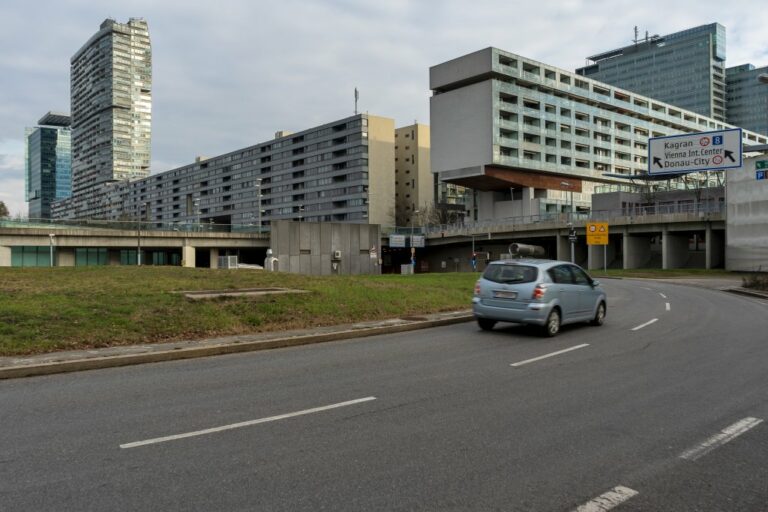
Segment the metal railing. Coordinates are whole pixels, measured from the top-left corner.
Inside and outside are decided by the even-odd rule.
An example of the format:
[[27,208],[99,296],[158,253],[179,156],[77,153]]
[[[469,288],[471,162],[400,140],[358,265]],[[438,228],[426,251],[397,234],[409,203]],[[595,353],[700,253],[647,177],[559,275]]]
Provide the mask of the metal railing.
[[132,220],[124,221],[96,219],[79,219],[75,220],[51,219],[19,219],[5,218],[0,220],[0,228],[28,228],[54,230],[59,229],[89,229],[158,231],[196,233],[214,232],[219,233],[238,233],[269,234],[269,226],[261,226],[250,224],[221,224],[201,222],[170,223]]
[[554,224],[565,228],[570,224],[577,225],[594,220],[603,221],[619,218],[640,218],[658,215],[681,214],[700,216],[708,216],[714,214],[723,214],[725,210],[725,204],[717,201],[708,203],[685,203],[639,206],[608,210],[598,210],[587,212],[545,213],[533,215],[499,218],[490,220],[419,226],[412,227],[382,227],[382,234],[396,234],[443,235],[448,236],[477,234],[492,231],[512,230],[516,227],[545,224]]

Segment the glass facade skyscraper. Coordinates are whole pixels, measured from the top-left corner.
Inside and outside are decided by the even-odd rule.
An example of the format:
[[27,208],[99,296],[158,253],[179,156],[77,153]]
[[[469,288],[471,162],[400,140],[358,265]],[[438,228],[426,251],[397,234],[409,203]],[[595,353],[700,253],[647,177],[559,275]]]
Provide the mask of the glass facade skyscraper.
[[756,68],[750,64],[727,68],[726,72],[727,92],[727,114],[729,122],[749,130],[768,135],[768,67]]
[[70,120],[69,115],[50,112],[38,121],[39,126],[25,129],[25,199],[29,204],[28,216],[33,219],[51,218],[51,202],[71,197],[71,143]]
[[577,74],[603,82],[701,114],[719,121],[736,122],[726,118],[726,80],[725,76],[726,40],[725,27],[716,22],[663,36],[655,35],[638,40],[632,45],[587,57],[591,64],[576,70]]
[[151,49],[147,21],[133,17],[125,25],[108,18],[101,24],[100,29],[71,59],[71,83],[73,192],[76,196],[91,186],[107,182],[147,177],[150,166],[152,73],[151,68]]

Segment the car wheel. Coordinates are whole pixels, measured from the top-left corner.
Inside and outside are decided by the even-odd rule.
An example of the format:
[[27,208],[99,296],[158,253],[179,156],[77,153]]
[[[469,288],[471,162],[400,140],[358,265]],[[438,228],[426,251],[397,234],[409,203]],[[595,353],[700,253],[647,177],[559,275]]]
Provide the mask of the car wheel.
[[478,317],[477,322],[479,326],[482,330],[487,331],[492,330],[496,323],[496,321],[494,320],[483,318],[479,318]]
[[591,325],[596,326],[600,326],[604,324],[606,313],[606,307],[605,303],[601,301],[598,305],[596,313],[594,318],[591,322]]
[[544,327],[544,332],[545,336],[550,337],[556,336],[560,329],[561,321],[560,311],[556,308],[549,313],[546,323]]

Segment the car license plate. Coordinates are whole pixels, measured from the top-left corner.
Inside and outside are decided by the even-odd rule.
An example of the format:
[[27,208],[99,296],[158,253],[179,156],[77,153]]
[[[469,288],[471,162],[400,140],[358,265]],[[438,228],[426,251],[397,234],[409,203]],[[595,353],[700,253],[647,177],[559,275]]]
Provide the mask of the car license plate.
[[512,291],[494,290],[493,294],[494,298],[513,299],[517,298],[517,292]]

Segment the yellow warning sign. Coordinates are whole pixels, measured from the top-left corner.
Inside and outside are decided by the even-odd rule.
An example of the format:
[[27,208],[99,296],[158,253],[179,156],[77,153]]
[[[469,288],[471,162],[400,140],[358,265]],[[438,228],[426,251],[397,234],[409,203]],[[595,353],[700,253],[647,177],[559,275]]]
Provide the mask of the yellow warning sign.
[[593,222],[595,223],[587,223],[586,225],[587,245],[608,245],[609,241],[609,228],[608,223]]

